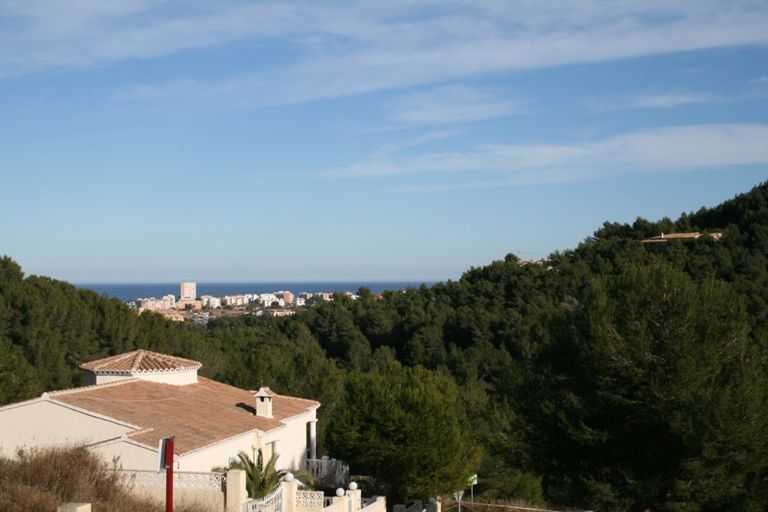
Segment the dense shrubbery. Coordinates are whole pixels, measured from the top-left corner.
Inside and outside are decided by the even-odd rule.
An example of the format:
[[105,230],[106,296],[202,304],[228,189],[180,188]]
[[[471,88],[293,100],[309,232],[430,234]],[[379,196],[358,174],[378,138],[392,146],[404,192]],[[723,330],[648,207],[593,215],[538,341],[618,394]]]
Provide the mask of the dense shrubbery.
[[[116,512],[159,512],[164,509],[164,505],[144,499],[139,499],[129,493],[121,483],[115,468],[83,447],[62,447],[30,452],[21,452],[17,458],[12,459],[0,458],[0,510],[7,512],[49,512],[66,502],[78,502],[91,503],[94,511],[102,510]],[[176,507],[181,512],[197,512],[198,508]]]
[[[279,392],[310,396],[322,402],[320,435],[326,447],[388,483],[394,495],[416,496],[441,486],[414,487],[398,481],[398,467],[381,455],[374,459],[354,444],[363,438],[375,454],[393,443],[413,443],[413,470],[426,484],[448,478],[420,463],[435,458],[426,415],[433,415],[450,426],[445,436],[471,448],[465,454],[466,466],[452,471],[481,474],[480,491],[490,495],[606,510],[764,510],[768,505],[768,415],[768,183],[717,207],[656,222],[639,219],[631,225],[608,223],[572,251],[553,254],[541,265],[521,265],[515,256],[467,271],[459,281],[386,294],[380,299],[361,289],[358,302],[341,297],[291,318],[267,319],[248,317],[213,321],[207,330],[166,322],[154,314],[136,315],[118,302],[35,275],[24,279],[18,266],[7,258],[0,262],[0,403],[30,397],[43,390],[80,384],[77,362],[143,346],[204,361],[207,374],[241,387],[256,388],[262,380]],[[639,241],[659,233],[691,230],[724,231],[720,242],[707,237],[647,247]],[[379,405],[388,399],[408,404],[372,414],[368,423],[358,401]],[[390,422],[411,437],[380,428]],[[340,405],[357,414],[337,414]],[[415,398],[405,388],[422,389]],[[380,377],[389,371],[391,382]]]

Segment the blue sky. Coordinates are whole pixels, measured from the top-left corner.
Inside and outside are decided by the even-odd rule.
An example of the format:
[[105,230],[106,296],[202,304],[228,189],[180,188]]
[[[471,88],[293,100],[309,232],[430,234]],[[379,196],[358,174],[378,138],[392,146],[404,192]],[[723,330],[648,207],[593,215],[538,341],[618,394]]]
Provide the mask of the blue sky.
[[345,280],[445,280],[513,252],[526,259],[575,246],[607,220],[631,222],[638,216],[655,219],[716,204],[768,178],[768,1],[447,1],[365,1],[357,2],[105,0],[0,0],[0,252],[16,259],[27,272],[80,282]]

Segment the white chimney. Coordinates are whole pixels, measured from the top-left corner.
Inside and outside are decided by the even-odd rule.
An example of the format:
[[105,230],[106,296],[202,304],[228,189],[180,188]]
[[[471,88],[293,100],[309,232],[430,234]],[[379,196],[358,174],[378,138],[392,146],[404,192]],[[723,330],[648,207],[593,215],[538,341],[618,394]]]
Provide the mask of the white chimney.
[[255,394],[254,396],[256,400],[256,415],[262,417],[269,418],[273,418],[272,409],[272,401],[274,394],[268,387],[262,386]]

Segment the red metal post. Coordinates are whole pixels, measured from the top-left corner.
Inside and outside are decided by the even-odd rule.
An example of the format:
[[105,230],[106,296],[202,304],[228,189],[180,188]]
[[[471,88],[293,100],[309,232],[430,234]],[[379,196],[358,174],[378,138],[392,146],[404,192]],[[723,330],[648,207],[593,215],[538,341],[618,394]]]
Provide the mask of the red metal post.
[[166,439],[165,450],[166,480],[166,512],[173,512],[173,482],[174,478],[173,474],[174,452],[174,436],[170,436]]

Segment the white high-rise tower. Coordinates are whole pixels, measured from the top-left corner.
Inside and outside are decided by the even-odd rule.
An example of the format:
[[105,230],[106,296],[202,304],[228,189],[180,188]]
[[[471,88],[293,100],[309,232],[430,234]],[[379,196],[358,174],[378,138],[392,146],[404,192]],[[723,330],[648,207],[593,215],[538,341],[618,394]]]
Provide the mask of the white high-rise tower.
[[189,282],[185,281],[180,284],[180,300],[194,300],[197,298],[196,289],[196,282]]

